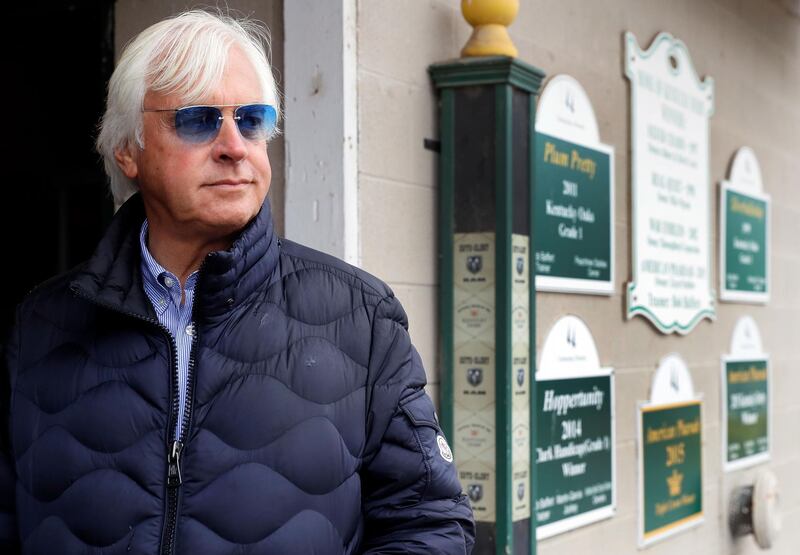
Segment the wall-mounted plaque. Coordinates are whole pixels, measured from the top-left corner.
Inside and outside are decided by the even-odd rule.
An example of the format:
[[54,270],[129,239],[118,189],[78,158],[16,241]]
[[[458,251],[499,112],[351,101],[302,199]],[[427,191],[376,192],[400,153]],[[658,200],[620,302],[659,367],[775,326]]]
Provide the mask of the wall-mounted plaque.
[[615,507],[613,369],[600,367],[598,355],[592,334],[583,321],[575,316],[564,316],[553,326],[546,339],[537,371],[537,434],[536,457],[537,487],[535,506],[537,521],[537,539],[543,539],[614,515]]
[[742,147],[735,154],[729,174],[729,180],[721,182],[720,201],[720,299],[725,301],[740,302],[767,303],[769,299],[769,228],[770,198],[763,190],[760,167],[753,151],[747,147]]
[[535,146],[535,242],[536,290],[598,294],[612,294],[614,286],[614,204],[613,200],[614,168],[614,149],[600,142],[596,118],[589,98],[578,81],[567,75],[560,75],[550,79],[541,96],[537,111]]
[[754,320],[745,315],[738,320],[732,336],[730,354],[722,357],[722,456],[723,466],[726,471],[735,470],[764,462],[770,459],[770,413],[769,356],[763,352],[760,334]]
[[631,87],[632,208],[632,279],[627,288],[627,318],[641,315],[648,319],[663,333],[689,333],[702,318],[715,318],[714,292],[711,286],[711,272],[708,123],[714,109],[714,86],[711,77],[699,80],[685,44],[666,33],[659,33],[647,51],[641,51],[633,33],[625,33],[625,72]]
[[702,503],[702,435],[701,400],[695,395],[690,373],[681,356],[673,354],[663,358],[653,378],[650,401],[639,403],[638,412],[639,497],[639,546],[643,547],[700,524],[703,520]]

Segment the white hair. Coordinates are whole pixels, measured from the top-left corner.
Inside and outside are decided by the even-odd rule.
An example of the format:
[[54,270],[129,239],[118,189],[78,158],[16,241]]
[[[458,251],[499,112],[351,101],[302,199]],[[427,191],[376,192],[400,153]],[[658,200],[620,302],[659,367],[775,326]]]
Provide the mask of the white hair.
[[109,82],[106,109],[100,123],[96,147],[103,159],[115,204],[120,205],[138,190],[138,185],[121,171],[115,159],[115,152],[127,145],[144,148],[142,121],[142,111],[145,94],[148,90],[177,95],[187,104],[198,103],[215,89],[223,76],[231,46],[238,46],[252,65],[261,83],[263,102],[273,105],[280,119],[278,95],[268,56],[269,48],[269,34],[263,23],[244,17],[232,17],[219,11],[191,10],[159,22],[147,28],[126,45]]

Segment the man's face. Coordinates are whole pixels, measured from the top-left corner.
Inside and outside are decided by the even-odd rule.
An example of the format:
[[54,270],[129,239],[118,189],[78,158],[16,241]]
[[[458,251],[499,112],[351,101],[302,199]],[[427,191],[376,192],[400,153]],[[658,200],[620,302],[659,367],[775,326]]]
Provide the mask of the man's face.
[[[138,182],[151,227],[159,226],[161,231],[177,237],[214,240],[229,236],[242,229],[259,210],[269,189],[272,174],[264,141],[251,141],[242,137],[233,119],[233,107],[222,108],[224,118],[218,135],[207,143],[193,144],[178,138],[174,128],[174,112],[143,112],[144,150],[133,146],[118,152],[117,159],[124,173]],[[263,102],[263,96],[259,80],[247,58],[235,47],[229,52],[228,63],[219,87],[199,104],[236,105]],[[172,109],[185,105],[179,97],[148,91],[143,104],[146,109]]]

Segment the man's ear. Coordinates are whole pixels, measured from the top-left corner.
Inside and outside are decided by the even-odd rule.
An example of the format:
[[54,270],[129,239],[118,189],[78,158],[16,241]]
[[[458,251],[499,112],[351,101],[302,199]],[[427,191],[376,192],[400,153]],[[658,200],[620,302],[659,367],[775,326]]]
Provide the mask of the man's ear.
[[138,175],[138,167],[134,150],[131,146],[129,141],[125,143],[125,144],[114,152],[115,159],[122,172],[130,179],[135,179]]

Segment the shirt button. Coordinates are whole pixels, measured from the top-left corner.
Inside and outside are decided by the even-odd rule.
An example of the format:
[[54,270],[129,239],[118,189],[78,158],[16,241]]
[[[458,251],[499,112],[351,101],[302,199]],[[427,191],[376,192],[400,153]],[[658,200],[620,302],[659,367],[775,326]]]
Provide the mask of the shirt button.
[[187,335],[192,336],[194,335],[194,328],[193,324],[190,324],[186,326],[185,331]]
[[159,298],[158,304],[161,306],[165,306],[166,304],[166,300],[162,297],[163,298]]
[[172,278],[170,277],[165,277],[164,279],[164,283],[167,288],[171,288],[173,286],[174,282]]

